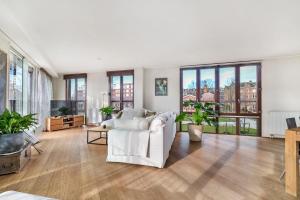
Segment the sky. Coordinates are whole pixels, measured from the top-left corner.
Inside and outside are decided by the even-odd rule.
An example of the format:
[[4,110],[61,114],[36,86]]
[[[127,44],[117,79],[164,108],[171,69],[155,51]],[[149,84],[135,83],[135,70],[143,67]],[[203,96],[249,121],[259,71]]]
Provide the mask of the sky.
[[[113,89],[120,89],[120,76],[113,76],[112,79]],[[123,76],[123,84],[129,83],[133,83],[133,76],[131,75],[127,75],[129,76]]]
[[[256,67],[255,65],[253,66],[245,66],[240,68],[240,82],[248,82],[250,81],[255,82],[256,80]],[[235,77],[235,68],[220,68],[220,87],[224,87],[224,86],[229,84]],[[189,88],[191,89],[192,82],[196,83],[196,70],[184,70],[183,73],[183,88]],[[201,80],[210,80],[215,81],[215,78],[214,69],[201,69],[200,72]]]

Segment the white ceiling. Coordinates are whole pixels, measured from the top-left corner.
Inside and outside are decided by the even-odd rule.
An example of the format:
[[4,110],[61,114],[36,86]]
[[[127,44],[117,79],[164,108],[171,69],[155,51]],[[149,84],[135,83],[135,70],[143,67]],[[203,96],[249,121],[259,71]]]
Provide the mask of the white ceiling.
[[0,6],[2,10],[0,17],[0,28],[5,32],[25,50],[29,50],[36,60],[47,67],[52,67],[57,73],[93,72],[105,70],[139,67],[169,67],[192,64],[222,62],[246,60],[297,54],[300,54],[300,0],[294,0],[142,0],[7,0],[0,0]]

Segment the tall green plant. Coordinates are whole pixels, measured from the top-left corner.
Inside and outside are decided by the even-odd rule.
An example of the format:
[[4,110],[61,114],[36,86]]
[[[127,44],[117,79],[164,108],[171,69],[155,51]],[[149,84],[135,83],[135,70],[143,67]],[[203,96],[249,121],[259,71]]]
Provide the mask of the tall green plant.
[[190,106],[194,107],[195,110],[196,111],[191,114],[184,112],[180,114],[176,117],[176,122],[187,121],[191,121],[193,124],[198,125],[203,125],[205,121],[209,126],[216,125],[216,117],[217,113],[214,108],[217,104],[218,103],[207,103],[209,102],[204,103],[196,101],[190,101],[192,100],[188,101],[184,102],[184,105],[185,107]]
[[11,112],[7,109],[5,109],[5,110],[0,116],[0,134],[12,134],[19,133],[23,132],[27,130],[32,126],[38,125],[37,124],[37,120],[36,122],[35,114],[30,114],[23,116],[16,112]]

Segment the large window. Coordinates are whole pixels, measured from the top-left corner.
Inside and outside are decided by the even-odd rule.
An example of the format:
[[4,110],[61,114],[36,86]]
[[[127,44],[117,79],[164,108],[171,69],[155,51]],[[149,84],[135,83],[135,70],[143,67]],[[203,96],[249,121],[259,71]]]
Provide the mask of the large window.
[[9,57],[10,62],[9,75],[9,107],[11,111],[14,111],[23,114],[23,57],[15,51],[11,51]]
[[[192,107],[187,108],[183,106],[183,103],[188,100],[197,100],[203,102],[216,102],[220,104],[216,108],[219,113],[218,120],[218,127],[214,127],[204,126],[204,132],[213,132],[227,134],[254,135],[258,137],[261,133],[260,127],[261,121],[261,69],[259,63],[250,63],[248,64],[218,65],[211,67],[187,67],[181,69],[181,111],[191,113],[194,111]],[[182,130],[186,130],[188,122],[184,122],[180,125]]]
[[66,100],[70,100],[75,102],[76,104],[76,112],[83,115],[86,114],[86,83],[87,75],[85,74],[76,74],[72,75],[65,75],[64,78],[66,81]]
[[116,109],[114,110],[121,110],[124,108],[129,107],[133,108],[134,106],[134,71],[132,70],[126,70],[124,71],[115,71],[107,72],[107,76],[109,77],[109,82],[110,90],[109,94],[110,100],[110,105]]

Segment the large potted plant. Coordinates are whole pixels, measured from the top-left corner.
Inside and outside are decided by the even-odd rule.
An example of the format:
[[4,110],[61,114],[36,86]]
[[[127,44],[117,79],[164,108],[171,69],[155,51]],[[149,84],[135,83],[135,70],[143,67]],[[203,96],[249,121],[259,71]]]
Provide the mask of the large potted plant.
[[188,121],[192,122],[188,124],[188,131],[190,138],[191,141],[201,141],[202,137],[203,130],[204,124],[206,124],[210,126],[216,126],[216,117],[217,113],[214,107],[218,104],[214,103],[206,103],[195,101],[186,101],[183,106],[190,106],[194,108],[196,110],[192,114],[184,112],[180,114],[176,117],[176,122]]
[[16,112],[10,112],[9,110],[5,109],[5,110],[0,116],[0,154],[12,153],[13,152],[20,150],[24,144],[24,134],[23,136],[24,131],[28,130],[31,126],[35,126],[37,123],[35,118],[35,114],[31,114],[23,116]]
[[114,110],[115,109],[111,106],[105,106],[107,107],[103,107],[100,109],[98,110],[101,112],[102,116],[102,120],[107,120],[112,118],[112,114]]

